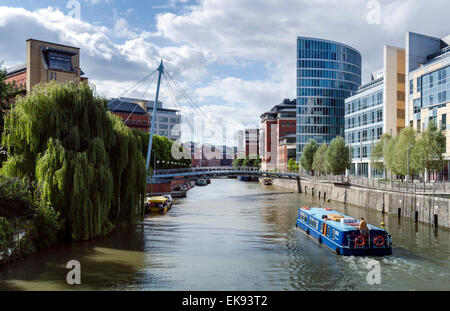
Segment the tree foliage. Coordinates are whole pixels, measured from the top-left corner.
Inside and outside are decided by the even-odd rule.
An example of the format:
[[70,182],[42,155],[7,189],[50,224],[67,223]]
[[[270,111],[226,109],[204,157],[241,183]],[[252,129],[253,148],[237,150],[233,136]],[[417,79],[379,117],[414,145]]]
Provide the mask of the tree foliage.
[[300,163],[303,170],[310,172],[313,170],[313,166],[314,156],[315,153],[319,147],[318,143],[315,140],[311,139],[307,144],[303,150],[302,155],[300,159]]
[[298,172],[299,168],[299,166],[298,162],[297,162],[292,158],[290,159],[289,160],[287,164],[287,169],[290,171]]
[[243,161],[244,163],[245,158],[241,157],[236,158],[233,162],[233,167],[238,168],[238,167],[242,167],[243,165]]
[[386,165],[386,161],[385,154],[389,143],[392,139],[392,136],[386,133],[381,136],[379,141],[377,143],[372,150],[371,155],[371,166],[381,171],[385,169]]
[[[387,166],[390,171],[397,175],[401,175],[405,176],[408,172],[408,149],[411,158],[412,151],[416,142],[416,135],[414,129],[411,127],[406,127],[400,131],[399,135],[392,140],[388,142],[387,147],[386,154],[387,162]],[[414,167],[410,165],[410,173],[414,175]]]
[[446,150],[446,140],[441,130],[438,130],[434,122],[429,122],[427,129],[420,136],[413,148],[411,155],[411,165],[414,170],[419,173],[425,173],[425,170],[432,171],[439,171],[443,169],[444,162],[443,155]]
[[36,181],[41,191],[42,201],[51,205],[61,216],[65,224],[64,229],[66,236],[74,240],[85,240],[105,235],[110,232],[116,225],[134,222],[142,214],[146,188],[145,160],[142,154],[142,146],[132,131],[125,126],[120,119],[107,112],[105,100],[95,97],[91,88],[86,84],[67,83],[63,84],[53,82],[36,86],[31,94],[18,100],[5,119],[5,131],[2,136],[2,144],[8,148],[9,156],[0,173],[10,177],[28,178]]
[[345,144],[344,138],[339,136],[332,140],[332,141],[327,149],[326,154],[326,171],[335,175],[340,175],[344,174],[346,169],[350,168],[349,153],[349,148]]
[[317,150],[313,158],[313,163],[312,167],[313,169],[319,176],[326,172],[327,172],[326,168],[326,157],[327,147],[326,143],[323,143]]
[[261,165],[261,160],[259,156],[255,154],[252,154],[248,156],[242,161],[242,166],[245,167],[260,167]]
[[[14,84],[5,82],[6,76],[7,74],[5,70],[0,67],[0,136],[3,132],[4,124],[4,117],[5,113],[9,110],[12,102],[15,97],[23,91]],[[6,157],[6,152],[0,145],[0,168]]]

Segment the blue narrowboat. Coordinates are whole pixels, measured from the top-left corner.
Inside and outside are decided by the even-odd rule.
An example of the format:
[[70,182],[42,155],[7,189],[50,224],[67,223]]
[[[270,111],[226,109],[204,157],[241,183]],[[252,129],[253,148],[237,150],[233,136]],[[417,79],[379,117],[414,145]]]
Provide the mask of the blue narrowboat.
[[324,208],[318,208],[304,207],[299,209],[296,223],[296,227],[315,239],[321,244],[327,247],[338,255],[343,255],[347,256],[354,255],[376,255],[380,256],[392,254],[392,242],[391,237],[385,230],[369,224],[367,224],[368,230],[368,234],[361,234],[359,227],[359,222],[354,218],[333,210]]

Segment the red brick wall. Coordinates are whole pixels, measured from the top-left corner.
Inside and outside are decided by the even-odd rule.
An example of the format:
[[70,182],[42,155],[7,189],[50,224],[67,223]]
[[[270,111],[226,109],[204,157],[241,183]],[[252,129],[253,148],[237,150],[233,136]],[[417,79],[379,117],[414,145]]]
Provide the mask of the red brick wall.
[[[128,120],[126,124],[129,128],[137,129],[141,130],[145,132],[149,132],[149,119],[147,114],[131,114],[131,115],[127,113],[114,112],[114,114],[118,116],[124,121],[128,119]],[[140,124],[137,122],[140,121]]]
[[5,79],[5,82],[8,83],[15,83],[18,87],[22,87],[21,86],[25,89],[26,89],[27,73],[26,70],[25,72],[19,73],[11,76]]

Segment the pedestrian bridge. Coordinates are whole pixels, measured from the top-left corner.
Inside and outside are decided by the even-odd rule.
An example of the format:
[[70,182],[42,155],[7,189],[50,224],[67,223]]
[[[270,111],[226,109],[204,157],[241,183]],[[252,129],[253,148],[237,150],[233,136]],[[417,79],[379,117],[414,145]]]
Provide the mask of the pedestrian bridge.
[[254,176],[263,178],[282,179],[300,180],[300,174],[287,171],[262,171],[258,168],[253,168],[241,167],[237,168],[233,167],[198,167],[196,168],[178,169],[160,170],[156,170],[153,175],[148,177],[148,183],[160,183],[169,182],[175,179],[180,179],[195,180],[202,177],[206,177],[213,178],[217,177],[250,176]]

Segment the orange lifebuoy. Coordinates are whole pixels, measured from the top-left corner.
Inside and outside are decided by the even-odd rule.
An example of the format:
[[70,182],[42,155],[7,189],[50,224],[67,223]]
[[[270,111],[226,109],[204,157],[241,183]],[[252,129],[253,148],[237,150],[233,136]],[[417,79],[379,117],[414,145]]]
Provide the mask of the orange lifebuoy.
[[361,248],[365,246],[366,244],[366,240],[363,236],[359,235],[361,236],[356,237],[354,241],[356,247]]
[[384,237],[380,236],[377,236],[374,240],[374,244],[378,247],[382,247],[384,245],[385,241]]

